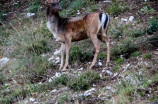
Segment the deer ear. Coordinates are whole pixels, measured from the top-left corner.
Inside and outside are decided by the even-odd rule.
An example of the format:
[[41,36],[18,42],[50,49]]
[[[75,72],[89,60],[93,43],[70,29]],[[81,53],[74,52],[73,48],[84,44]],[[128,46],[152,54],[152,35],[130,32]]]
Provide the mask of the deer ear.
[[47,5],[47,4],[46,0],[41,0],[42,2],[42,4]]

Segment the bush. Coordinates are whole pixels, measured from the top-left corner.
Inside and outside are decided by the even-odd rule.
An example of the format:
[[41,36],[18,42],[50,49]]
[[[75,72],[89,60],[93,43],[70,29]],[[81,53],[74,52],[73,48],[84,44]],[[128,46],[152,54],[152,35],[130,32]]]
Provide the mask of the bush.
[[130,58],[136,57],[142,54],[140,53],[142,52],[137,51],[133,53],[132,53],[130,57],[132,57]]
[[113,16],[117,16],[121,14],[122,12],[130,10],[129,9],[124,3],[114,2],[113,2],[112,5],[109,6],[105,11],[109,14]]
[[40,7],[40,2],[42,1],[39,0],[35,0],[37,1],[30,2],[29,6],[30,5],[29,11],[32,13],[34,13],[38,11]]
[[129,58],[132,53],[138,50],[138,46],[134,44],[133,45],[133,41],[129,39],[122,41],[120,45],[119,46],[117,45],[114,46],[111,51],[111,59],[114,59],[115,60],[119,58],[121,56],[119,55],[123,55],[125,58]]
[[93,55],[90,53],[84,50],[85,49],[81,46],[74,45],[71,47],[70,54],[70,62],[77,62],[75,61],[83,62],[87,61],[92,60]]
[[148,34],[152,34],[154,32],[158,30],[158,20],[156,19],[152,19],[149,23],[149,28],[148,26],[147,32]]
[[151,59],[152,58],[152,54],[148,53],[147,55],[146,53],[143,57],[143,59]]
[[87,71],[76,77],[72,78],[69,80],[67,85],[72,89],[75,90],[86,90],[90,88],[90,87],[95,81],[100,79],[99,73],[93,72],[95,71],[88,71],[90,70]]

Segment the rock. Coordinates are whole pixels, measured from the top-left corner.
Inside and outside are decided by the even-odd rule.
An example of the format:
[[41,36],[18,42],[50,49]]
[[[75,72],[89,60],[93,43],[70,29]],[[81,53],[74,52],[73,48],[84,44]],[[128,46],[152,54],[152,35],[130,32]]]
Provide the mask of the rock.
[[81,71],[83,70],[83,67],[82,66],[81,68],[76,70]]
[[130,23],[131,22],[134,20],[134,16],[130,16],[129,19]]
[[10,59],[6,57],[2,57],[4,58],[0,59],[0,63],[1,67],[5,65],[6,63],[7,65],[7,63],[9,60]]
[[26,13],[25,16],[25,18],[28,18],[35,15],[35,13]]
[[110,76],[114,74],[110,71],[108,70],[105,72],[110,75]]
[[54,55],[59,55],[60,54],[60,50],[56,50],[54,53]]
[[84,96],[86,96],[86,97],[91,95],[92,94],[96,91],[95,88],[93,88],[84,92]]
[[48,81],[48,82],[52,82],[53,79],[61,76],[61,74],[56,72],[55,76],[51,77]]
[[31,99],[28,101],[33,102],[36,100],[34,98],[29,98]]
[[128,19],[122,18],[121,17],[121,22],[128,22]]
[[99,64],[97,65],[102,66],[102,63],[100,62],[97,63]]
[[50,93],[54,93],[58,91],[58,90],[55,89],[50,92]]
[[107,86],[106,87],[107,90],[111,90],[111,87]]

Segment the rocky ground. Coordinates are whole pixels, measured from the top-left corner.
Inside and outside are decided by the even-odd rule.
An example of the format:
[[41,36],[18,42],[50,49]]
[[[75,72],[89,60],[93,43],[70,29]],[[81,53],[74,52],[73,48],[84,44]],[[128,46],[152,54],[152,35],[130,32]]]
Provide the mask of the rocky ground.
[[[0,63],[0,87],[1,93],[0,103],[9,104],[9,103],[30,104],[105,104],[158,104],[158,48],[157,44],[151,49],[146,47],[146,43],[152,45],[152,41],[147,39],[158,36],[158,31],[154,31],[151,35],[146,32],[141,36],[132,38],[133,34],[136,30],[147,30],[149,26],[149,21],[153,18],[157,18],[158,12],[158,1],[147,1],[135,0],[119,1],[119,6],[113,9],[107,9],[108,5],[114,6],[113,4],[117,5],[116,0],[108,1],[98,1],[95,8],[93,7],[87,7],[87,11],[82,8],[70,16],[75,16],[85,14],[91,8],[91,11],[96,10],[110,12],[111,20],[111,24],[108,32],[111,36],[111,46],[112,48],[111,53],[115,55],[120,51],[114,53],[117,45],[117,47],[123,46],[128,43],[121,41],[131,40],[138,48],[130,54],[131,50],[126,52],[126,49],[130,49],[129,47],[125,47],[125,49],[119,48],[124,51],[118,56],[113,56],[109,67],[105,67],[106,59],[104,52],[106,52],[106,47],[103,43],[101,51],[104,55],[100,55],[98,61],[92,70],[87,69],[91,62],[92,58],[90,54],[94,54],[95,51],[92,44],[89,40],[86,40],[73,44],[70,54],[72,58],[69,66],[67,70],[59,71],[60,57],[59,44],[55,42],[51,36],[47,37],[49,42],[47,45],[51,47],[51,51],[45,52],[41,51],[41,53],[36,55],[36,47],[34,47],[33,52],[30,48],[22,49],[26,46],[29,47],[29,45],[25,43],[25,39],[23,33],[30,36],[30,34],[25,31],[32,29],[31,34],[31,38],[37,34],[50,34],[45,25],[44,9],[41,4],[37,13],[25,12],[30,6],[29,2],[33,2],[34,0],[29,1],[25,0],[20,1],[12,0],[8,0],[7,2],[3,1],[0,2],[0,12],[2,15],[3,20],[0,25],[2,27],[1,32],[3,35],[0,40],[1,45],[0,56],[1,56]],[[18,18],[25,18],[32,25],[26,25],[19,20],[12,22]],[[118,11],[118,7],[122,8],[118,15],[113,11]],[[82,52],[86,54],[85,60],[82,59]],[[39,37],[34,40],[42,39],[46,37]],[[7,28],[2,28],[7,23]],[[76,54],[81,54],[77,59]],[[39,70],[44,68],[44,72]],[[31,40],[27,43],[31,44]],[[77,84],[81,82],[81,86]],[[2,32],[5,29],[6,33]],[[91,73],[92,76],[86,73]],[[10,41],[6,42],[6,39]],[[87,80],[87,82],[83,81]]]

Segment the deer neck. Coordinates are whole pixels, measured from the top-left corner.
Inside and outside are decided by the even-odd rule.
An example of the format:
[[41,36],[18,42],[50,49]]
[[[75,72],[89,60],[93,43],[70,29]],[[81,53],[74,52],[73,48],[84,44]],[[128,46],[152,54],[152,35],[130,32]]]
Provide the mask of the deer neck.
[[58,23],[61,17],[60,17],[58,12],[56,13],[51,12],[48,7],[46,10],[47,26],[47,27],[49,30],[54,36],[54,38],[57,38],[59,33],[58,32]]

